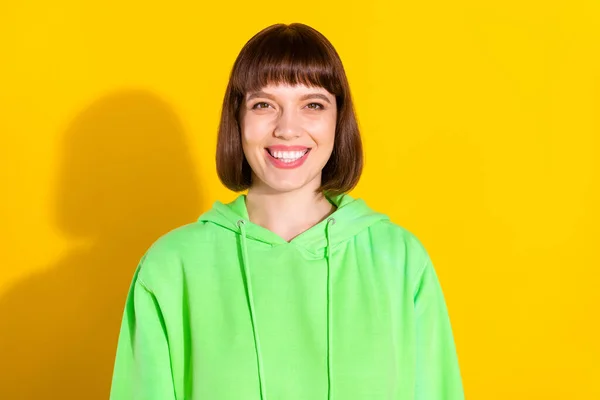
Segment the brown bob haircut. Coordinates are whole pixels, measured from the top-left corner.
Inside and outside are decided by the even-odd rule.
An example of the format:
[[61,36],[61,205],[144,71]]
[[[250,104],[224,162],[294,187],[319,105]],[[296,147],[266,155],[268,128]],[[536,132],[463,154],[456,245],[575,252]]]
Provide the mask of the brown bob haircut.
[[285,84],[290,85],[303,84],[310,87],[322,87],[336,97],[337,117],[333,151],[322,171],[321,187],[317,191],[334,195],[348,192],[358,183],[363,167],[363,156],[361,139],[346,75],[340,57],[328,39],[312,27],[299,23],[287,24],[277,24],[267,27],[252,37],[241,50],[233,66],[224,98],[217,140],[216,162],[218,175],[223,184],[231,190],[238,192],[251,188],[252,172],[243,152],[240,124],[240,109],[248,92],[258,91],[270,84]]

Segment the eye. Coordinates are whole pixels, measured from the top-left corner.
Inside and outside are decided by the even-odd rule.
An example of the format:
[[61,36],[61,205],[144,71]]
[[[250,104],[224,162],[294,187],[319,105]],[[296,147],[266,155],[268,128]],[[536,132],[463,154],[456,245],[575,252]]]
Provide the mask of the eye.
[[318,103],[310,103],[306,106],[309,108],[315,110],[319,110],[324,109],[324,106],[322,104]]
[[258,102],[252,106],[252,109],[261,109],[268,108],[269,106],[269,104],[265,102]]

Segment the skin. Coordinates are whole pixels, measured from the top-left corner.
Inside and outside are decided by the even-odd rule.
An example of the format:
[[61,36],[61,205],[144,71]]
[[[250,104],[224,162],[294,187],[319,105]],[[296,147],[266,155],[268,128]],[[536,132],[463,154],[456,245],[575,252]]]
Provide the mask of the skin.
[[[241,110],[240,119],[243,151],[252,170],[252,184],[246,198],[247,210],[251,221],[268,229],[289,241],[325,218],[336,209],[321,193],[315,193],[321,183],[322,171],[332,153],[335,134],[337,112],[335,96],[323,88],[300,85],[270,85],[255,93],[247,93]],[[310,147],[305,161],[301,166],[291,169],[278,168],[270,160],[270,155],[265,149],[275,145]]]

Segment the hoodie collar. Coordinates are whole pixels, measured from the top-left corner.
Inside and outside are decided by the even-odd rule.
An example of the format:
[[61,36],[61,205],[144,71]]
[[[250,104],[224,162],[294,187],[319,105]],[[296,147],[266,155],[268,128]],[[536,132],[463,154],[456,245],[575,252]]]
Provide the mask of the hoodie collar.
[[[289,243],[307,251],[317,257],[322,258],[325,254],[325,249],[327,245],[326,231],[328,219],[335,218],[335,224],[329,226],[330,232],[330,246],[334,246],[349,239],[376,222],[389,219],[386,215],[373,212],[362,199],[355,199],[346,193],[326,198],[338,208],[328,218],[318,223],[294,238]],[[243,219],[246,223],[246,235],[248,239],[268,244],[272,246],[289,244],[283,238],[271,231],[259,225],[250,222],[246,205],[246,195],[240,195],[233,201],[226,204],[216,201],[213,205],[212,209],[201,215],[198,221],[212,223],[231,231],[239,233],[238,221]]]

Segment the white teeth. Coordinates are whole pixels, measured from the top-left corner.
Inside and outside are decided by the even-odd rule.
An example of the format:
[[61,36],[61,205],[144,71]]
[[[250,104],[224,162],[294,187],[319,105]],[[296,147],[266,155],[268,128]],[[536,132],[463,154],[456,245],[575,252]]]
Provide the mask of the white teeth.
[[303,150],[305,151],[271,151],[271,153],[275,158],[279,159],[284,162],[292,162],[297,160],[303,156],[304,156],[307,151],[308,150]]

